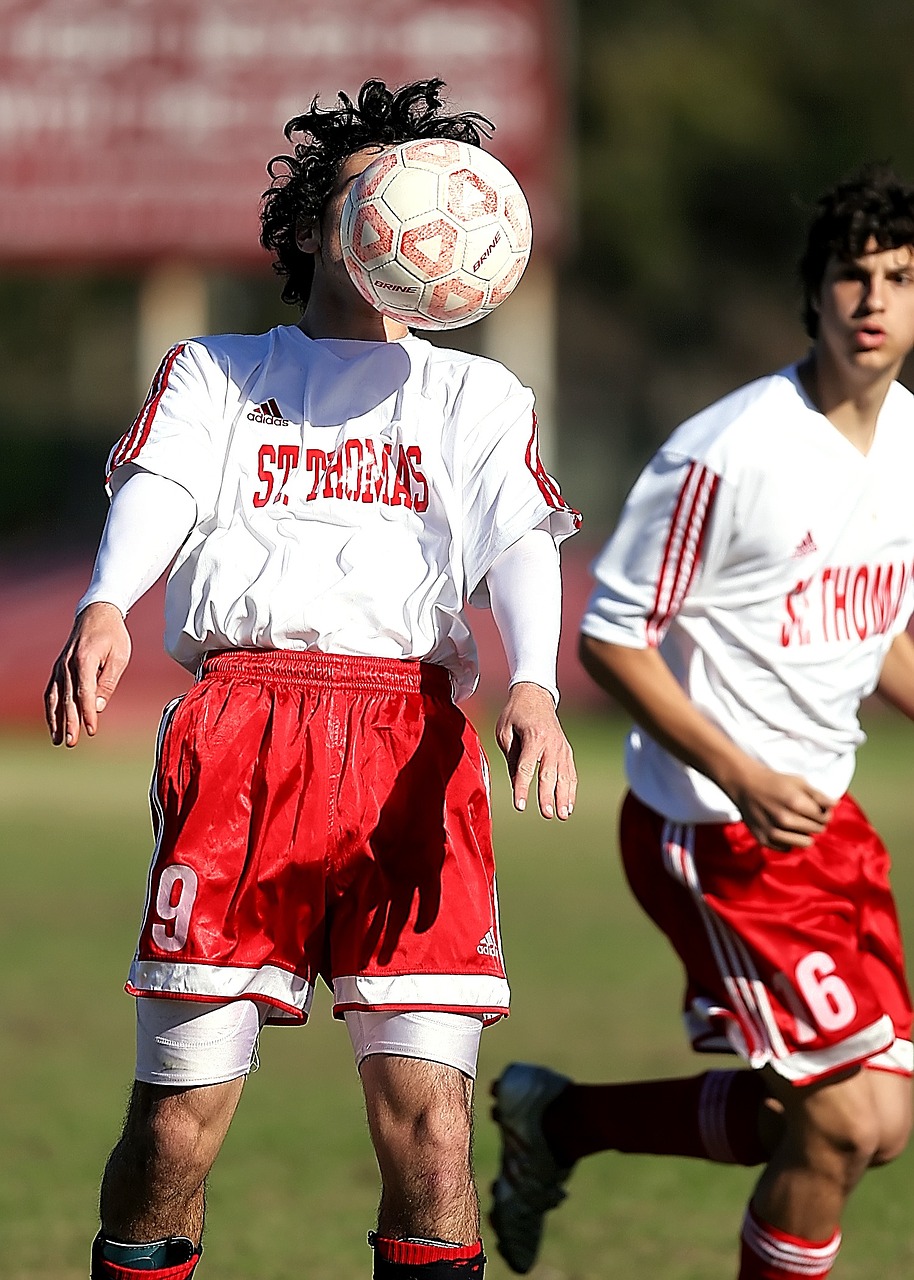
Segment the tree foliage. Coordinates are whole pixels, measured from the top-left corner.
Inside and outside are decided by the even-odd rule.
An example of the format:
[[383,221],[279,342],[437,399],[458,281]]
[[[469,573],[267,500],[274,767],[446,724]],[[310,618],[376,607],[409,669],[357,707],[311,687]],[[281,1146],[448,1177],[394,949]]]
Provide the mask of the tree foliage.
[[811,205],[822,190],[867,160],[890,161],[908,180],[914,180],[914,94],[912,13],[909,0],[597,0],[578,0],[575,56],[577,249],[563,292],[563,429],[576,435],[573,457],[587,457],[589,466],[568,478],[580,503],[610,520],[634,472],[677,421],[719,394],[801,353],[805,341],[799,321],[800,292],[795,270]]
[[809,205],[822,188],[867,159],[891,160],[904,172],[914,168],[911,8],[907,0],[737,0],[642,0],[638,3],[580,0],[580,100],[579,143],[581,236],[604,281],[635,289],[649,304],[658,294],[686,301],[702,284],[708,267],[760,279],[791,270]]

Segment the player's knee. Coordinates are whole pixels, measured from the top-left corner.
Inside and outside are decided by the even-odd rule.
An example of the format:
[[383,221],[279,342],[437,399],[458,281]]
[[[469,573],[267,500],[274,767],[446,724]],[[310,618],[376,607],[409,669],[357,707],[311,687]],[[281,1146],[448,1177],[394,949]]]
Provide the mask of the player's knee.
[[785,1140],[807,1163],[850,1188],[872,1161],[880,1145],[881,1137],[880,1111],[875,1102],[866,1073],[857,1072],[833,1081],[824,1081],[815,1087],[778,1091],[784,1107]]
[[396,1197],[411,1201],[417,1198],[431,1211],[465,1197],[472,1180],[470,1165],[470,1113],[466,1100],[452,1089],[417,1090],[417,1096],[407,1099],[402,1092],[398,1099],[401,1105],[372,1107],[375,1121],[371,1127],[385,1190]]
[[871,1160],[871,1165],[875,1167],[885,1165],[899,1158],[905,1150],[910,1138],[912,1126],[910,1115],[891,1118],[889,1121],[883,1120],[881,1126],[879,1142]]
[[469,1114],[461,1104],[443,1106],[433,1109],[432,1113],[423,1118],[423,1129],[426,1134],[429,1145],[434,1149],[449,1154],[455,1162],[466,1158],[469,1151],[471,1122]]
[[437,1099],[425,1102],[408,1115],[403,1115],[386,1127],[382,1137],[389,1147],[395,1147],[401,1152],[414,1153],[417,1160],[422,1162],[435,1161],[448,1168],[461,1161],[466,1162],[470,1141],[470,1125],[468,1115],[462,1107],[449,1105],[447,1100]]
[[360,1067],[371,1132],[385,1185],[420,1183],[435,1184],[434,1198],[451,1194],[441,1181],[452,1189],[468,1179],[472,1102],[472,1081],[461,1071],[434,1061],[384,1054],[367,1056]]
[[447,1109],[430,1104],[419,1108],[408,1118],[400,1117],[397,1123],[375,1129],[374,1137],[383,1188],[382,1199],[410,1207],[414,1213],[421,1208],[421,1218],[432,1222],[452,1212],[455,1205],[463,1205],[469,1196],[475,1196],[470,1158],[470,1127]]
[[804,1118],[804,1144],[813,1163],[827,1165],[851,1185],[855,1182],[861,1171],[871,1164],[880,1146],[881,1136],[878,1115],[858,1101],[848,1106],[848,1098],[836,1098],[832,1106],[825,1100]]
[[159,1087],[137,1082],[121,1143],[121,1158],[159,1173],[169,1169],[180,1170],[190,1180],[203,1180],[215,1159],[225,1130],[219,1107],[213,1105],[213,1090],[207,1090],[209,1106],[199,1106],[198,1089],[167,1091]]

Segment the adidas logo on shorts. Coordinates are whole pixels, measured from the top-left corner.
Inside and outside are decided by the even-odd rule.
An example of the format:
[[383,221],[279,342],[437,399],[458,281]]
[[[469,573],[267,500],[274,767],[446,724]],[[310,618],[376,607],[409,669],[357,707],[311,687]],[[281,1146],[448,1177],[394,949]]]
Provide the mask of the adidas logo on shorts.
[[479,954],[498,958],[500,953],[493,929],[489,929],[476,947]]

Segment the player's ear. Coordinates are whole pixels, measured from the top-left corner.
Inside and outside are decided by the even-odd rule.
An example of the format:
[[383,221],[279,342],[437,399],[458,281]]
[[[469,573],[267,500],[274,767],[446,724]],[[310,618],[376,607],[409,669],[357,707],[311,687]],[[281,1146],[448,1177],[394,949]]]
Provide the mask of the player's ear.
[[320,247],[320,227],[318,221],[310,222],[299,221],[296,225],[295,238],[297,247],[302,253],[313,254],[317,253]]

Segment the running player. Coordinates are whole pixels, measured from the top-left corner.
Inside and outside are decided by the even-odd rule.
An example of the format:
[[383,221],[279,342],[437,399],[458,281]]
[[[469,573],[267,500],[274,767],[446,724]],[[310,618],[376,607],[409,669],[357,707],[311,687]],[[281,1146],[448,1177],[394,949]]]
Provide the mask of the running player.
[[516,809],[523,809],[533,779],[543,816],[569,817],[576,793],[572,755],[556,716],[555,662],[560,621],[559,541],[579,523],[538,461],[533,395],[499,364],[423,342],[364,303],[340,259],[339,216],[350,184],[384,147],[417,137],[452,137],[477,145],[489,124],[477,114],[445,115],[438,79],[392,91],[376,80],[326,111],[315,102],[285,130],[294,152],[271,161],[261,237],[303,318],[266,334],[190,339],[167,353],[136,422],[112,451],[108,483],[112,501],[91,583],[47,689],[46,714],[53,741],[75,747],[83,730],[92,736],[129,659],[125,614],[173,560],[165,602],[167,648],[199,677],[191,692],[165,710],[151,800],[156,840],[141,936],[127,986],[137,999],[137,1078],[122,1136],[110,1156],[101,1187],[101,1227],[91,1254],[94,1280],[187,1280],[201,1255],[205,1181],[233,1116],[263,1022],[305,1022],[319,976],[332,988],[334,1014],[346,1021],[360,1073],[383,1186],[376,1232],[370,1233],[376,1278],[482,1276],[484,1260],[469,1153],[472,1091],[481,1028],[508,1008],[492,859],[487,767],[476,735],[454,703],[474,688],[477,663],[465,605],[491,603],[510,666],[510,690],[495,736],[508,761]]
[[690,1079],[585,1086],[531,1064],[512,1064],[494,1087],[505,1150],[492,1213],[501,1251],[515,1271],[528,1271],[536,1255],[545,1212],[562,1200],[564,1182],[578,1158],[600,1150],[668,1154],[764,1166],[743,1221],[739,1280],[811,1280],[826,1276],[839,1250],[841,1212],[863,1171],[899,1155],[911,1128],[911,1009],[886,851],[847,790],[863,735],[856,717],[861,699],[875,689],[914,719],[914,644],[905,629],[912,612],[914,397],[895,380],[914,343],[914,189],[872,166],[823,195],[811,225],[801,267],[811,351],[799,363],[744,387],[683,424],[653,458],[632,491],[615,533],[594,565],[597,582],[583,622],[581,658],[590,673],[637,721],[625,750],[630,789],[622,808],[620,844],[626,872],[638,901],[669,938],[686,970],[685,1020],[695,1049],[735,1051],[752,1070],[710,1072]]

